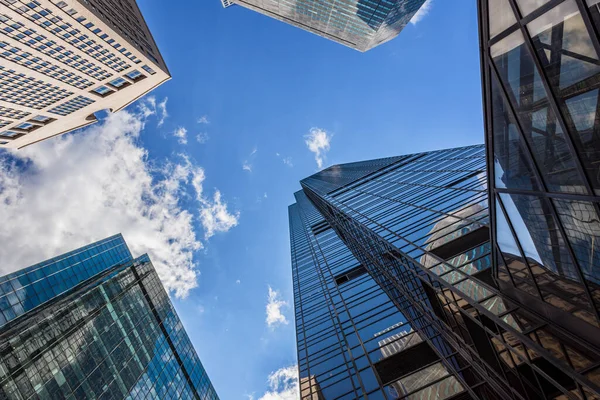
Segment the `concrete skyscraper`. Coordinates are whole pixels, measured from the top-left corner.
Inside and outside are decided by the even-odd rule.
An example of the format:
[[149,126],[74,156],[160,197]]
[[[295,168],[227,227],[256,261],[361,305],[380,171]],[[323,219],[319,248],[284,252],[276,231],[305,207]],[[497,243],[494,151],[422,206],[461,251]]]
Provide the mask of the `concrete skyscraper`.
[[222,0],[224,6],[228,6],[232,3],[237,4],[347,46],[360,51],[366,51],[390,40],[398,35],[425,2],[425,0],[351,0],[345,1],[319,0]]
[[116,235],[0,278],[0,399],[179,399],[218,400],[216,393],[147,255],[134,259],[121,235]]
[[134,0],[1,0],[0,5],[0,147],[19,148],[96,122],[94,113],[103,110],[118,111],[169,79],[170,75],[150,32]]

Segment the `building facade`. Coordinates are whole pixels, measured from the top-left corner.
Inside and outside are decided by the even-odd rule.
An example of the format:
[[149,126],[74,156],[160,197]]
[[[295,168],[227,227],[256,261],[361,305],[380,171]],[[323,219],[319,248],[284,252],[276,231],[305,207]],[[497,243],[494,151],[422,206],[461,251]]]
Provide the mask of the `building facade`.
[[121,235],[116,235],[0,278],[0,399],[177,399],[218,400],[217,395],[147,255],[134,259]]
[[222,0],[223,4],[237,4],[331,40],[363,52],[375,47],[392,39],[400,33],[426,0],[351,0],[345,1],[323,0]]
[[[600,142],[600,39],[600,2],[595,0],[552,0],[540,1],[508,0],[479,0],[479,16],[486,138],[488,150],[491,230],[495,245],[495,276],[499,286],[505,295],[528,306],[531,312],[540,316],[557,330],[577,339],[582,347],[594,350],[594,362],[581,364],[570,359],[569,351],[554,351],[562,364],[573,364],[578,382],[599,382],[595,356],[600,348],[598,329],[600,325]],[[572,392],[580,398],[592,398],[587,387],[578,385]]]
[[[367,398],[384,399],[600,399],[599,353],[593,342],[600,331],[584,331],[570,323],[582,317],[573,316],[562,322],[553,321],[551,311],[560,312],[560,306],[570,304],[572,313],[585,313],[581,292],[572,292],[574,284],[553,271],[541,276],[541,266],[535,266],[536,278],[554,290],[554,305],[542,314],[502,282],[502,271],[495,268],[499,254],[490,240],[493,215],[489,212],[485,145],[459,148],[332,166],[301,181],[302,191],[296,194],[297,203],[290,208],[292,255],[300,377],[307,385],[316,381],[324,399],[359,398],[366,393],[327,395],[320,369],[313,373],[311,361],[319,344],[327,338],[322,332],[321,322],[328,320],[340,343],[325,342],[330,352],[336,345],[349,361],[366,351],[378,390],[366,392]],[[356,317],[346,315],[340,305],[345,299],[336,292],[357,270],[363,271],[374,284],[373,290],[395,306],[401,317],[373,328],[376,333],[354,334],[350,326]],[[353,262],[343,279],[337,270],[316,280],[335,263],[342,252],[352,254]],[[324,246],[319,238],[325,228],[338,240],[340,250],[320,259]],[[313,323],[307,325],[305,314],[310,306],[321,309]],[[517,252],[511,252],[502,258],[512,268],[518,265]],[[548,240],[541,232],[532,242]],[[309,278],[322,282],[319,291]],[[338,374],[345,367],[331,365]],[[351,375],[366,364],[349,369]],[[307,214],[303,221],[295,214]],[[517,276],[526,276],[522,267]],[[367,296],[360,291],[355,296]]]
[[138,7],[135,0],[0,0],[0,147],[19,148],[96,122],[94,113],[103,110],[118,111],[169,79],[170,74]]

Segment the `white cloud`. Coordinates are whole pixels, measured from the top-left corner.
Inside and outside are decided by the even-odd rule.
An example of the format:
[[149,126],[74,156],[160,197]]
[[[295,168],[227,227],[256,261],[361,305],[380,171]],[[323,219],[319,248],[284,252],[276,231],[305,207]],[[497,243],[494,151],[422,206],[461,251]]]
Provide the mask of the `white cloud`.
[[137,111],[136,115],[144,119],[146,119],[151,116],[157,116],[158,120],[157,127],[161,127],[168,116],[166,105],[169,97],[165,97],[162,101],[157,104],[155,96],[148,96],[144,98],[144,99],[137,103]]
[[279,291],[274,290],[268,285],[268,302],[266,306],[266,322],[269,327],[272,328],[276,327],[278,324],[282,324],[287,325],[289,322],[283,314],[282,312],[282,308],[286,308],[289,306],[288,302],[279,299]]
[[198,305],[197,308],[197,310],[199,314],[203,314],[205,311],[205,307],[202,305]]
[[226,203],[222,201],[220,191],[216,189],[212,201],[205,199],[202,200],[203,205],[200,211],[200,219],[205,232],[205,238],[207,239],[220,232],[226,232],[239,224],[240,212],[230,213]]
[[162,126],[164,122],[168,116],[168,111],[167,113],[166,105],[169,97],[165,97],[163,101],[157,104],[158,117],[159,119],[157,125],[158,127]]
[[[177,161],[158,166],[149,164],[147,151],[139,145],[137,140],[149,115],[153,115],[153,97],[140,101],[135,111],[124,110],[110,115],[101,122],[74,134],[63,135],[14,152],[5,153],[0,157],[0,241],[12,246],[0,246],[0,275],[8,273],[117,233],[122,233],[134,256],[148,252],[166,288],[179,297],[185,297],[197,284],[198,270],[193,258],[194,252],[202,248],[194,227],[194,214],[180,206],[179,199],[192,183],[195,190],[198,204],[198,216],[203,223],[214,214],[217,222],[223,220],[220,216],[229,214],[218,190],[212,200],[202,196],[203,169],[195,165],[186,157],[178,157]],[[207,234],[235,226],[230,222],[205,227]]]
[[178,127],[173,133],[173,134],[177,139],[178,137],[178,142],[181,144],[187,144],[187,129],[184,127]]
[[258,152],[257,146],[254,146],[249,156],[249,159],[244,161],[242,164],[242,169],[245,171],[252,172],[253,168],[253,164],[252,163],[256,156],[257,150]]
[[207,115],[203,115],[202,117],[198,118],[197,123],[202,124],[209,124],[210,122]]
[[267,192],[265,192],[263,197],[266,199],[267,198],[268,198]]
[[295,400],[300,398],[299,384],[298,379],[298,368],[296,364],[288,367],[282,368],[270,374],[268,378],[269,390],[260,397],[259,400]]
[[277,152],[275,153],[276,157],[281,158],[283,163],[288,166],[291,167],[293,167],[294,166],[292,161],[292,157],[281,157],[280,153]]
[[311,128],[308,134],[304,136],[305,138],[305,142],[309,150],[315,154],[315,159],[317,163],[318,168],[322,168],[326,153],[330,150],[330,144],[332,135],[322,129],[318,128]]
[[424,17],[428,15],[432,7],[433,1],[434,0],[427,0],[416,13],[415,13],[410,22],[414,25],[421,21]]
[[237,279],[236,282],[236,284],[241,284],[241,280],[239,279]]
[[196,135],[196,139],[198,143],[202,144],[206,143],[209,139],[209,135],[205,132],[202,132]]

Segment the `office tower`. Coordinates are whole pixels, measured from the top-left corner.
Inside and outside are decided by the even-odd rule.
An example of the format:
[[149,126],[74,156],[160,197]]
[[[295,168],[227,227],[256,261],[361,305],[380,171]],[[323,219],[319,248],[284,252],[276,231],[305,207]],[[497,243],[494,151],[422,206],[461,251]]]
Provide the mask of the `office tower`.
[[207,400],[219,399],[147,255],[134,259],[121,235],[116,235],[0,278],[0,399],[164,399],[169,398]]
[[[318,382],[325,399],[347,398],[412,399],[595,399],[600,397],[597,349],[591,341],[600,337],[598,329],[583,337],[577,327],[552,323],[550,308],[542,315],[524,299],[507,293],[494,268],[488,207],[485,146],[464,147],[332,166],[301,181],[302,190],[296,194],[296,204],[290,207],[292,254],[300,378]],[[363,385],[362,371],[373,371],[376,389],[343,393],[326,384],[328,375],[347,371],[352,380],[344,385]],[[552,287],[556,305],[575,303],[572,312],[581,312],[580,294],[571,292],[573,285],[548,274],[543,282]],[[401,316],[378,324],[385,316],[369,298],[378,292],[382,303],[393,303]],[[377,285],[344,295],[341,285],[359,285],[355,270]],[[339,247],[328,252],[324,238],[326,232]],[[349,301],[360,302],[365,301],[354,313],[344,310]],[[346,364],[329,362],[339,347]],[[351,253],[352,263],[342,263],[341,256]],[[516,253],[512,253],[511,265],[515,265]],[[518,276],[528,273],[521,269]]]
[[588,349],[585,361],[571,357],[569,348],[558,347],[551,349],[558,361],[558,368],[567,370],[567,365],[578,384],[568,390],[575,396],[591,398],[584,382],[599,383],[597,364],[600,359],[599,313],[600,291],[600,103],[598,99],[600,91],[600,3],[596,0],[534,1],[513,0],[479,0],[479,17],[484,105],[489,167],[490,210],[496,277],[499,287],[506,296],[527,305],[531,312],[541,316],[544,322],[578,341],[581,347]]
[[230,7],[231,6],[235,4],[230,0],[221,0],[223,7],[224,8]]
[[371,49],[394,38],[400,33],[426,0],[349,0],[345,1],[325,0],[316,1],[312,0],[222,0],[242,6],[347,46],[363,52]]
[[118,111],[169,79],[170,75],[153,38],[134,0],[1,0],[0,5],[0,147],[19,148],[93,123],[97,120],[94,113],[103,110]]

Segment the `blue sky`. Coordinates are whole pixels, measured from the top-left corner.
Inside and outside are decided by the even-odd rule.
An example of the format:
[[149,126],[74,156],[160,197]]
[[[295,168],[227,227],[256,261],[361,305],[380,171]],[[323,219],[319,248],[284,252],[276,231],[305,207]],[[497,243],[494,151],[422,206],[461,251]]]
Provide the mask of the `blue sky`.
[[390,42],[363,54],[240,7],[222,8],[219,0],[183,1],[139,0],[139,5],[174,78],[120,114],[107,116],[94,127],[47,141],[15,153],[0,153],[0,224],[4,227],[0,240],[12,239],[13,248],[0,250],[5,273],[120,231],[136,255],[149,252],[166,285],[171,289],[175,305],[221,399],[288,399],[293,382],[289,375],[296,358],[287,210],[301,179],[317,171],[317,161],[305,142],[311,133],[321,140],[322,166],[483,142],[483,130],[476,11],[476,2],[432,0],[428,13]]

